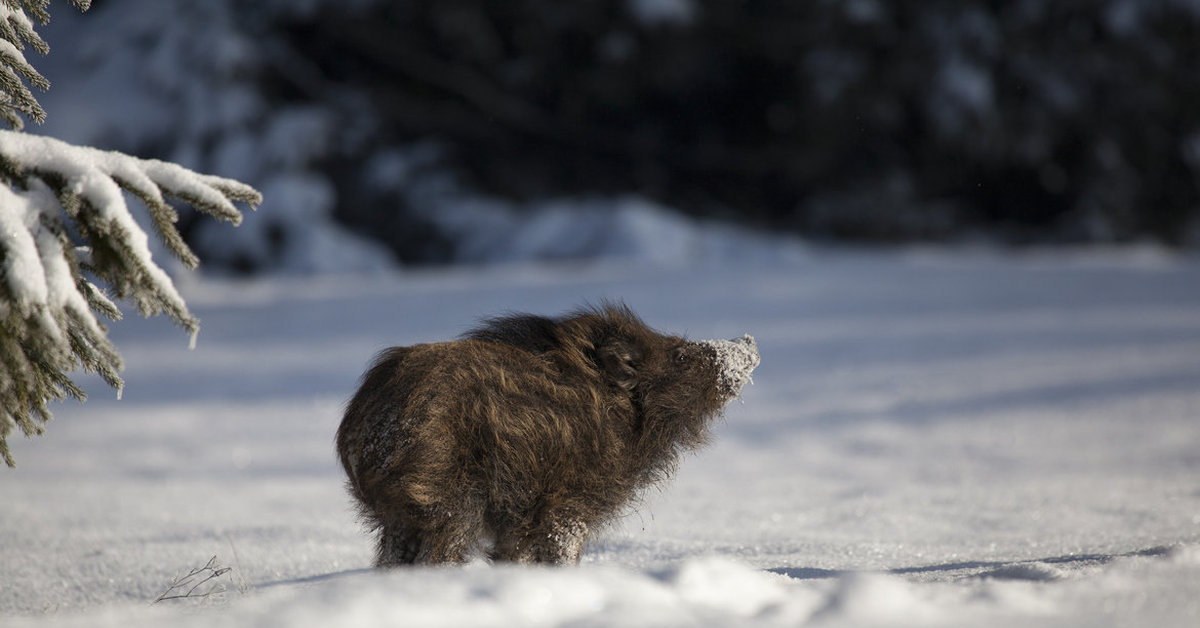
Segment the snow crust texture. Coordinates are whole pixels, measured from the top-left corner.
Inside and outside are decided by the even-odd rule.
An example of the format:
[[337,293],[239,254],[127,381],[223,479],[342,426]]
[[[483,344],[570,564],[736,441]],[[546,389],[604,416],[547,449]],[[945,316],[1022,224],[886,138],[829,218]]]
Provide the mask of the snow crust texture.
[[[1151,249],[998,255],[984,251],[815,252],[798,264],[689,269],[612,266],[525,266],[374,277],[184,284],[187,301],[205,322],[205,341],[189,353],[165,319],[119,323],[111,331],[128,361],[125,397],[57,407],[55,428],[48,437],[12,443],[22,467],[0,474],[0,624],[7,626],[472,626],[1195,626],[1200,615],[1200,458],[1200,262]],[[755,383],[716,425],[712,447],[684,460],[673,481],[586,547],[579,567],[547,569],[485,565],[374,572],[370,539],[358,525],[333,454],[332,436],[359,374],[378,348],[456,337],[485,312],[558,312],[604,298],[622,299],[654,326],[702,338],[731,338],[749,329],[765,358],[753,371]],[[216,580],[224,592],[149,605],[176,577],[214,557],[233,569]]]

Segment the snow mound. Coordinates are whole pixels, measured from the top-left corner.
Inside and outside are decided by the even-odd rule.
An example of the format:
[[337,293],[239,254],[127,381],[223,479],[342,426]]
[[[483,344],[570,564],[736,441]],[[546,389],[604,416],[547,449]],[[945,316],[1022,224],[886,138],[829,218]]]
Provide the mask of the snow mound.
[[789,591],[786,578],[773,578],[768,574],[754,569],[749,566],[725,557],[713,556],[688,560],[665,579],[680,599],[698,612],[716,616],[781,620],[795,620],[811,615],[817,607],[818,598]]
[[796,239],[770,236],[732,225],[697,221],[644,198],[635,196],[611,198],[562,199],[518,205],[492,199],[437,193],[423,201],[425,217],[457,243],[457,261],[473,264],[512,263],[551,260],[584,260],[619,261],[660,266],[720,265],[733,260],[748,264],[769,264],[795,262],[805,259],[806,248]]
[[[232,588],[216,597],[185,599],[154,606],[114,605],[88,615],[70,614],[17,618],[12,626],[56,626],[123,627],[170,625],[184,627],[211,625],[215,612],[228,624],[301,628],[328,626],[343,628],[402,626],[481,628],[520,626],[863,626],[957,625],[1008,626],[1015,622],[1060,617],[1062,604],[1076,608],[1073,625],[1096,625],[1133,612],[1146,613],[1137,589],[1142,579],[1193,578],[1195,547],[1163,555],[1116,560],[1097,573],[1071,574],[1073,584],[1059,591],[1022,581],[975,577],[959,581],[922,582],[888,572],[836,572],[821,578],[794,578],[763,571],[736,560],[716,555],[690,558],[667,570],[643,572],[607,565],[586,564],[579,567],[490,566],[479,562],[465,567],[420,567],[381,571],[358,569],[308,578],[262,584],[239,594]],[[1104,607],[1081,609],[1081,599],[1105,598]]]
[[842,577],[834,591],[828,598],[825,606],[816,613],[815,617],[827,620],[835,617],[843,621],[849,620],[856,623],[875,624],[926,624],[940,619],[944,611],[927,600],[920,597],[912,585],[898,578],[872,573],[856,573]]
[[394,266],[391,256],[381,245],[337,226],[332,216],[336,193],[324,178],[292,173],[283,173],[268,178],[262,186],[264,200],[256,213],[246,215],[242,224],[236,229],[216,223],[203,224],[197,231],[198,246],[211,252],[206,262],[231,268],[267,269],[280,274],[309,275],[313,274],[380,273]]
[[629,0],[627,5],[630,12],[638,22],[647,27],[667,25],[672,26],[685,26],[694,21],[697,9],[693,0]]

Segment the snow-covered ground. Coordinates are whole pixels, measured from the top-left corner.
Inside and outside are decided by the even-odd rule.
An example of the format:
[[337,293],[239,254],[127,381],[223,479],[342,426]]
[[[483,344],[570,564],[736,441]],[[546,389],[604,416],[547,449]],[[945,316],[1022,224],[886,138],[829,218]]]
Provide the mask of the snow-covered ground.
[[[114,326],[114,337],[128,364],[123,401],[95,382],[87,405],[60,404],[44,438],[12,442],[19,469],[0,471],[0,624],[8,626],[310,626],[714,625],[1200,625],[1200,262],[1147,251],[1023,254],[907,250],[888,252],[812,252],[786,263],[708,264],[691,268],[616,264],[493,267],[358,277],[186,282],[181,288],[203,325],[196,350],[168,321],[132,319]],[[371,572],[371,546],[353,516],[331,445],[342,407],[373,352],[387,345],[451,338],[483,316],[511,309],[554,314],[600,298],[622,298],[654,326],[702,339],[755,335],[763,358],[753,381],[717,427],[714,447],[686,459],[675,480],[588,547],[578,568],[544,569],[485,566]],[[177,576],[215,557],[233,570],[217,578],[223,594],[150,604]]]

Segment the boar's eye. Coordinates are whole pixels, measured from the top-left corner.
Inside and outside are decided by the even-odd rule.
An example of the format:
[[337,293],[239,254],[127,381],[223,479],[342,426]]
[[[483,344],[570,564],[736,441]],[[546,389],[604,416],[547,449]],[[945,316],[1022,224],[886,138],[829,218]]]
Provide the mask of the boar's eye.
[[681,364],[687,361],[687,357],[685,347],[677,347],[673,352],[674,362]]

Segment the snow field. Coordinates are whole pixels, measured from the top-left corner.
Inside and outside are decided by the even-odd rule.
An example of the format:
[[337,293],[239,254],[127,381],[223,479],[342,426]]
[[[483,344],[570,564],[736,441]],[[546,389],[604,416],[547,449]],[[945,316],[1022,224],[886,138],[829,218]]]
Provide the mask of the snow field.
[[[128,365],[123,401],[95,381],[87,405],[59,404],[46,436],[12,443],[20,468],[0,476],[0,624],[18,626],[256,625],[260,626],[869,625],[1196,625],[1200,605],[1200,263],[1151,252],[1001,255],[974,252],[815,252],[791,264],[648,268],[616,264],[501,267],[379,276],[179,284],[203,327],[196,350],[188,352],[186,335],[160,319],[117,323],[112,334]],[[755,337],[762,358],[753,379],[717,426],[714,446],[684,460],[675,479],[587,546],[579,568],[543,569],[488,566],[372,572],[370,541],[355,522],[331,445],[342,407],[374,352],[385,346],[451,338],[484,316],[516,310],[555,314],[601,298],[622,298],[654,327],[698,338]],[[235,570],[218,580],[227,590],[209,598],[149,604],[179,574],[213,557]]]

